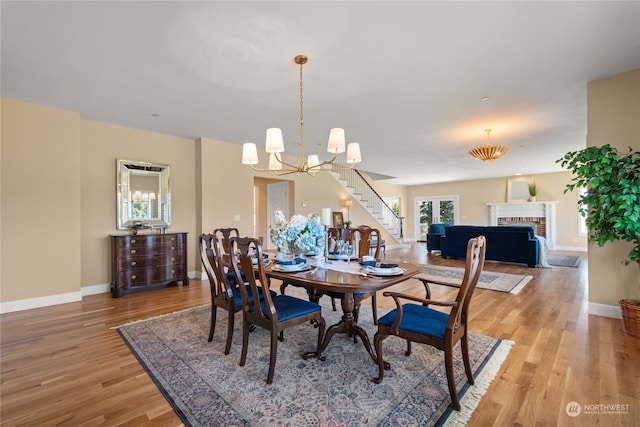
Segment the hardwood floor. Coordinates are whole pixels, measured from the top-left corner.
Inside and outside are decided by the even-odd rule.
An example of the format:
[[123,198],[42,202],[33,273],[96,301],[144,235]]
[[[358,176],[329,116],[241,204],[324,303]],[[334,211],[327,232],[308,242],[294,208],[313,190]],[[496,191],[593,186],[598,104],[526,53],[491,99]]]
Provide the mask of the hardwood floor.
[[[624,334],[620,320],[587,315],[587,265],[585,253],[579,268],[556,267],[548,269],[535,269],[505,264],[487,263],[484,270],[533,275],[533,280],[517,295],[477,289],[471,305],[471,330],[491,336],[515,341],[515,345],[468,424],[472,426],[596,426],[640,426],[640,339]],[[112,327],[132,321],[210,303],[208,283],[193,279],[188,287],[179,286],[132,294],[114,300],[109,293],[89,296],[80,302],[1,315],[1,406],[0,421],[3,426],[87,425],[178,426],[181,422],[163,396]],[[388,249],[386,259],[462,267],[462,261],[440,259],[439,255],[427,254],[423,244],[414,243],[411,249]],[[629,405],[623,414],[612,414],[604,407],[590,407],[595,413],[569,417],[564,406],[573,401],[583,405]],[[433,299],[448,298],[456,292],[456,288],[433,286]],[[392,288],[422,294],[422,286],[412,280]],[[393,303],[380,295],[378,301],[379,308],[391,308]]]

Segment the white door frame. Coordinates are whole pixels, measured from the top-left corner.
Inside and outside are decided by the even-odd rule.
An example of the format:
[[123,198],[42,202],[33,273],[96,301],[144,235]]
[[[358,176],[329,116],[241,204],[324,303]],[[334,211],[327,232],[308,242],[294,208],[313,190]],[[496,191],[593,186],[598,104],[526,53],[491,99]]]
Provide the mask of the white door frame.
[[[439,203],[442,201],[453,201],[454,207],[454,224],[459,224],[459,195],[444,195],[440,196],[420,197],[414,197],[414,235],[416,240],[419,240],[423,238],[420,231],[420,205],[424,202],[433,202],[434,206],[433,210],[434,214],[439,213]],[[432,222],[435,223],[441,222],[438,216],[434,217]]]
[[274,249],[276,248],[271,241],[269,234],[270,227],[275,222],[275,212],[278,210],[282,211],[286,218],[288,219],[289,213],[289,196],[288,192],[289,188],[289,181],[282,181],[280,182],[267,184],[267,236],[265,236],[265,242],[264,247],[270,249]]

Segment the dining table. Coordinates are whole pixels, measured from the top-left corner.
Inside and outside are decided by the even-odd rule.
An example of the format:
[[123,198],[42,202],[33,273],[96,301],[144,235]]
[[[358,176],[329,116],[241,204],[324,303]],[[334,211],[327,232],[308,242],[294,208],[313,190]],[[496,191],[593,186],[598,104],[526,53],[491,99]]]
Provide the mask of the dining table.
[[[276,262],[270,262],[265,271],[267,277],[280,280],[288,284],[305,288],[311,301],[317,302],[323,294],[340,299],[342,311],[341,320],[327,329],[319,353],[322,354],[335,334],[346,334],[350,336],[359,336],[372,360],[377,364],[377,357],[366,331],[356,322],[353,313],[355,303],[354,294],[379,291],[407,280],[420,272],[420,268],[413,264],[401,262],[393,262],[398,265],[393,274],[384,274],[384,270],[379,270],[379,275],[373,274],[362,268],[358,262],[350,261],[335,260],[324,263],[319,266],[310,265],[307,270],[294,272],[278,271]],[[385,260],[386,265],[393,261]]]

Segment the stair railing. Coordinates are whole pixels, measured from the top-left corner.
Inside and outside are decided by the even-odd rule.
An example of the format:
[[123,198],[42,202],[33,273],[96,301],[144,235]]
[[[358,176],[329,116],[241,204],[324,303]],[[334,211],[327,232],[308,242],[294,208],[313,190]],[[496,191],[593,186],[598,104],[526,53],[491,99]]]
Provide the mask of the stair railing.
[[333,164],[332,171],[339,174],[341,180],[346,181],[346,186],[353,189],[353,193],[360,196],[360,201],[385,228],[392,234],[398,236],[402,241],[403,237],[403,223],[404,217],[398,216],[393,210],[382,198],[362,175],[359,171],[355,169]]

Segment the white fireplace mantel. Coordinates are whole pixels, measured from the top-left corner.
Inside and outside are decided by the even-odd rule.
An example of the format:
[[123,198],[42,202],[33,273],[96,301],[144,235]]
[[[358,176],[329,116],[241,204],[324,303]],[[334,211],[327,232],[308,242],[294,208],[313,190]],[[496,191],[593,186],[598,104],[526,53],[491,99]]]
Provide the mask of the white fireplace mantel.
[[498,226],[498,218],[534,217],[541,218],[545,218],[546,226],[545,232],[547,242],[549,249],[554,249],[556,245],[556,207],[557,201],[540,201],[536,202],[510,203],[486,203],[490,208],[491,225]]

